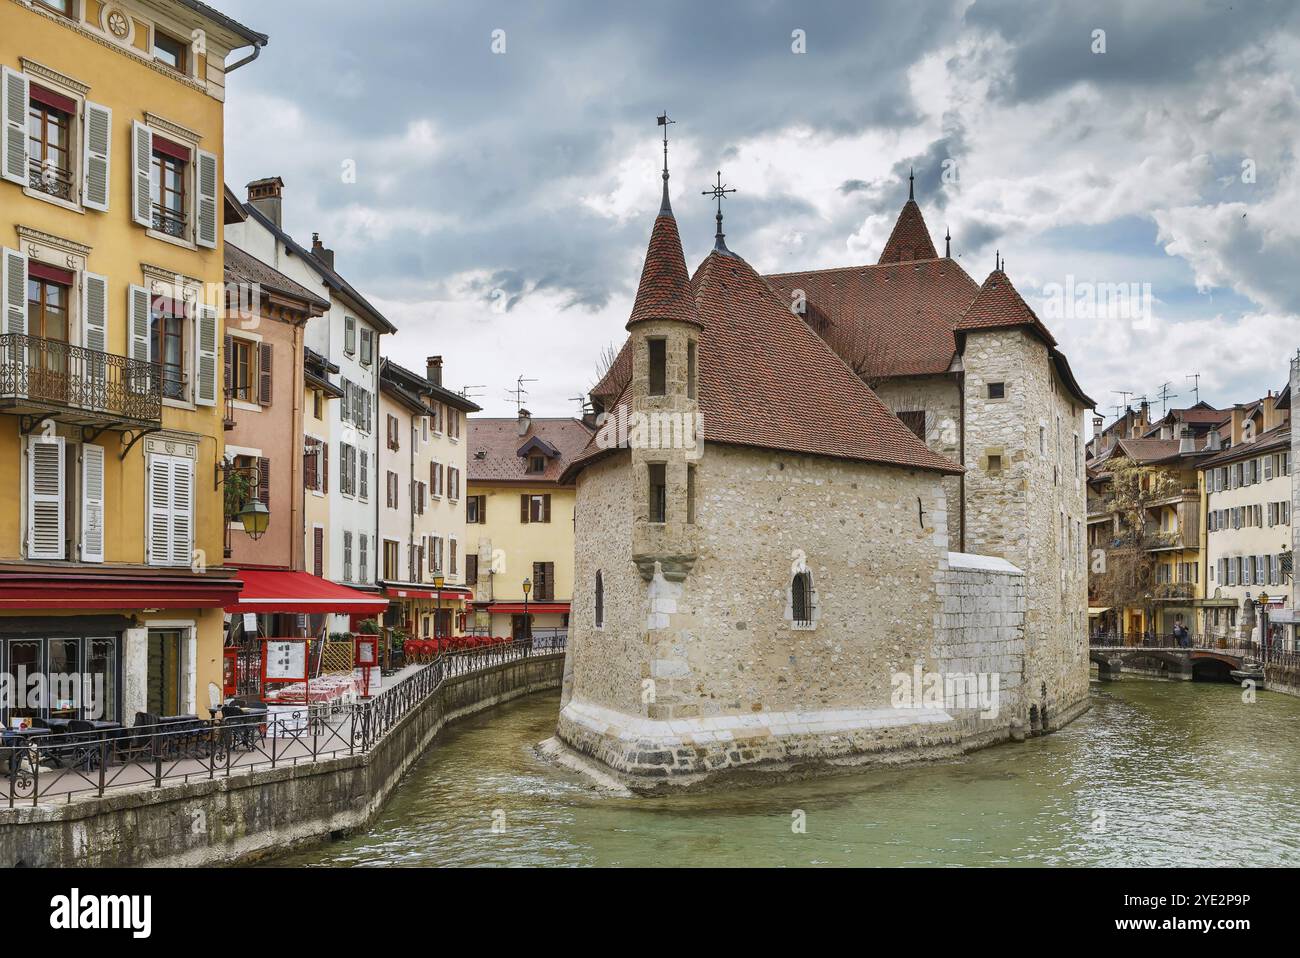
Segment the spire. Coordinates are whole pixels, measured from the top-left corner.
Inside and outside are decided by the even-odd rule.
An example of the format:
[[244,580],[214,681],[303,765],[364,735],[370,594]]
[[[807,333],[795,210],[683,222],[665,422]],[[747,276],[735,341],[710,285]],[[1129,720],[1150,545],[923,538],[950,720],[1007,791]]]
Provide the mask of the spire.
[[950,230],[946,226],[945,237],[945,258],[951,258],[951,237]]
[[914,198],[914,173],[909,172],[909,197],[901,211],[879,260],[881,264],[938,258],[922,214]]
[[909,168],[909,201],[914,201],[914,168]]
[[676,222],[668,202],[667,189],[667,169],[665,158],[663,203],[654,223],[634,304],[627,325],[630,330],[635,323],[647,321],[680,321],[702,326],[697,312]]
[[722,184],[720,170],[717,174],[717,185],[708,190],[702,191],[702,195],[713,197],[717,202],[715,245],[714,250],[729,256],[734,256],[725,244],[725,235],[722,229],[723,216],[721,206],[722,199],[726,194],[736,192],[735,188],[727,188]]
[[673,216],[670,204],[668,185],[669,178],[668,165],[668,126],[676,122],[670,119],[666,111],[657,118],[658,125],[663,126],[663,144],[664,162],[662,175],[663,183],[663,189],[661,205],[659,215]]

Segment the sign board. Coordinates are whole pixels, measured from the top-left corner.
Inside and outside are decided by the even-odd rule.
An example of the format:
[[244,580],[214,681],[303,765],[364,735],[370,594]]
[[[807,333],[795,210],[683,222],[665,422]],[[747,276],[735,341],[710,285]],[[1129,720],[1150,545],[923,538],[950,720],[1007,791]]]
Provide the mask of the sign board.
[[373,666],[379,664],[379,637],[375,635],[356,635],[355,640],[354,666],[360,667]]
[[256,635],[258,631],[257,617],[255,613],[247,612],[243,614],[243,631],[247,634],[252,635]]
[[234,648],[224,648],[223,653],[223,694],[228,698],[237,694],[238,680],[238,650]]
[[281,683],[304,682],[308,680],[308,659],[309,639],[291,638],[289,639],[263,639],[262,672],[262,680],[264,685],[268,683]]

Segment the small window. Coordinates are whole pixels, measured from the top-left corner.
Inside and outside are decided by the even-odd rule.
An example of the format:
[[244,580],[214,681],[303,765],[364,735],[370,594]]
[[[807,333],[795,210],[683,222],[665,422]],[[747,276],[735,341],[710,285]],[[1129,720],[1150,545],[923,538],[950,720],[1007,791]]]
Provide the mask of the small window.
[[647,341],[648,349],[648,393],[653,396],[662,396],[666,394],[666,339],[651,339]]
[[697,398],[697,342],[691,339],[688,343],[687,356],[687,398],[693,400]]
[[38,6],[46,8],[70,18],[73,17],[72,0],[35,0]]
[[603,576],[601,571],[597,569],[595,583],[595,628],[603,628],[604,622],[604,595]]
[[186,379],[185,364],[186,356],[184,309],[178,309],[171,301],[154,298],[151,311],[151,348],[154,362],[161,366],[162,394],[164,398],[181,401],[186,400]]
[[253,345],[248,341],[232,337],[230,367],[231,373],[230,392],[232,398],[242,401],[250,402],[254,400],[255,363]]
[[989,382],[987,385],[987,398],[996,400],[1005,398],[1005,382]]
[[810,573],[800,572],[793,577],[791,589],[792,609],[792,619],[795,626],[811,626],[813,621],[812,616],[813,605]]
[[152,228],[169,236],[186,239],[188,224],[186,184],[188,161],[184,156],[185,148],[173,148],[156,136],[152,164],[151,188],[152,196]]
[[315,419],[320,420],[324,419],[324,393],[318,389],[313,392],[313,414]]
[[986,472],[992,476],[998,476],[1002,474],[1003,460],[1001,454],[990,454],[987,458],[987,465]]
[[69,201],[76,201],[73,179],[72,131],[74,119],[73,114],[54,105],[64,99],[51,94],[32,84],[28,115],[29,162],[28,185],[33,189]]
[[696,466],[688,464],[687,473],[687,524],[694,524],[696,520]]
[[649,521],[655,523],[666,523],[666,463],[649,463],[648,468],[649,492]]
[[531,474],[537,474],[545,472],[546,466],[546,457],[541,455],[530,455],[528,461],[528,465],[527,472]]
[[153,54],[154,58],[179,72],[188,73],[188,46],[183,42],[160,31],[155,28],[154,37]]

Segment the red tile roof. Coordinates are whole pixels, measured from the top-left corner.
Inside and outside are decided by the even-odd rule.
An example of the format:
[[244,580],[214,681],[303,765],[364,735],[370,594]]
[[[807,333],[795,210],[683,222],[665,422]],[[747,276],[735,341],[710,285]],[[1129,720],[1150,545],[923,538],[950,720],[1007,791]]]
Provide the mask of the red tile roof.
[[868,380],[893,376],[941,374],[949,370],[956,352],[954,326],[974,300],[980,288],[954,260],[944,258],[912,263],[839,268],[767,276],[767,281],[790,303],[800,289],[806,298],[804,318],[853,369]]
[[998,269],[989,274],[970,307],[957,323],[955,328],[962,330],[1003,328],[1025,325],[1033,327],[1049,346],[1056,346],[1055,339],[1020,295],[1004,272]]
[[661,210],[654,224],[634,305],[627,326],[649,320],[673,320],[700,325],[675,219],[670,210]]
[[918,204],[910,197],[902,209],[878,262],[882,264],[937,259],[937,254]]
[[[581,421],[569,418],[531,418],[527,432],[519,434],[517,418],[486,418],[472,417],[468,419],[467,478],[469,482],[500,482],[557,483],[572,459],[586,447],[593,431]],[[545,471],[540,474],[527,474],[527,457],[518,456],[518,451],[534,437],[541,439],[559,451],[559,457],[549,459]]]

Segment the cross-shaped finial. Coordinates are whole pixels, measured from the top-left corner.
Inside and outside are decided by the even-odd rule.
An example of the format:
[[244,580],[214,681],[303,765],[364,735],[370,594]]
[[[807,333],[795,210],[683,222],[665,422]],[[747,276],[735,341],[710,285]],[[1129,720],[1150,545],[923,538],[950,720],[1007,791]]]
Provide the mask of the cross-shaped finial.
[[717,184],[709,190],[703,191],[701,195],[713,197],[717,202],[717,210],[716,217],[717,227],[715,235],[715,249],[724,252],[728,252],[724,240],[725,235],[722,230],[722,224],[723,216],[721,206],[722,199],[727,194],[736,192],[736,188],[728,188],[722,183],[720,171],[717,172]]

